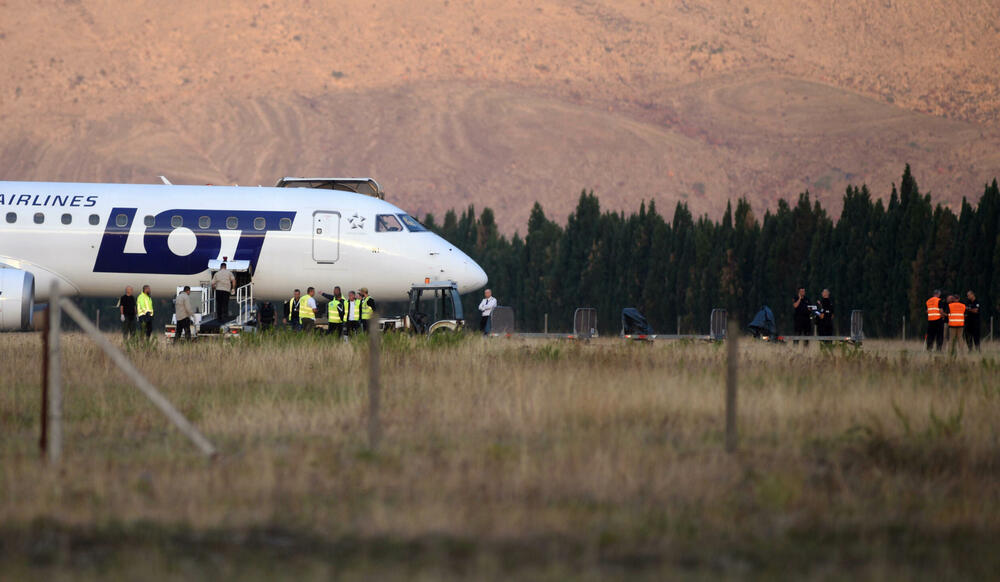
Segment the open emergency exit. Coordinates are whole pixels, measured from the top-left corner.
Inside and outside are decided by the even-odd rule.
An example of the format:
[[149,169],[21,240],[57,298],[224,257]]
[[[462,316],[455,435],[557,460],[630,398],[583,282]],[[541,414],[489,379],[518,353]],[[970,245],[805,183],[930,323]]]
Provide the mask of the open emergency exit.
[[313,260],[320,263],[329,263],[336,262],[339,258],[340,212],[317,211],[313,215]]

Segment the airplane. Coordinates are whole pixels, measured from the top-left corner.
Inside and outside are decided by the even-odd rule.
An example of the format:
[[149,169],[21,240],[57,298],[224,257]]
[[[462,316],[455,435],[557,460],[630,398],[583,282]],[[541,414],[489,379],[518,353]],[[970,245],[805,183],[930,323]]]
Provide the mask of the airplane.
[[118,297],[129,284],[138,292],[142,285],[151,285],[154,297],[172,296],[180,285],[196,286],[209,278],[209,261],[247,261],[252,269],[255,297],[266,300],[288,300],[294,288],[331,291],[335,284],[346,290],[364,286],[380,301],[404,301],[412,284],[430,280],[453,280],[461,294],[485,287],[487,276],[481,267],[458,248],[431,232],[400,208],[384,200],[382,188],[371,178],[283,178],[273,187],[174,185],[161,176],[163,184],[121,184],[0,181],[0,332],[31,329],[34,302],[47,302],[52,282],[57,281],[62,294],[85,297]]

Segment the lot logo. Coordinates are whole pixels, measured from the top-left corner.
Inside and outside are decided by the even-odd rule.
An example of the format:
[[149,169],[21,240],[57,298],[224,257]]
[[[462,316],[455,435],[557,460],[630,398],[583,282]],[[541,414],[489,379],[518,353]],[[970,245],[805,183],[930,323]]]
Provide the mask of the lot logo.
[[153,217],[152,225],[147,225],[142,236],[144,252],[126,252],[126,242],[137,212],[136,208],[114,208],[109,216],[93,272],[192,275],[206,271],[208,261],[219,258],[223,239],[219,231],[231,232],[239,238],[231,260],[248,260],[255,270],[267,232],[278,229],[281,219],[293,220],[296,213],[292,211],[241,211],[176,209],[163,211]]

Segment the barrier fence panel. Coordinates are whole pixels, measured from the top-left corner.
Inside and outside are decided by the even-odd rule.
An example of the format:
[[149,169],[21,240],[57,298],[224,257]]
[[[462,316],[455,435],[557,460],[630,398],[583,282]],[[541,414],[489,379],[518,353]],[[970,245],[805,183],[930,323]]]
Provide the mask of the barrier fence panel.
[[597,325],[597,310],[594,308],[577,308],[574,314],[574,321],[573,334],[578,337],[587,338],[598,336]]
[[490,333],[502,335],[511,334],[515,333],[515,316],[514,309],[509,306],[499,306],[493,309],[490,319]]
[[851,310],[850,327],[850,340],[858,342],[863,341],[864,337],[863,328],[863,315],[861,310]]
[[713,309],[710,318],[710,339],[714,341],[724,340],[727,338],[728,322],[728,315],[726,309]]

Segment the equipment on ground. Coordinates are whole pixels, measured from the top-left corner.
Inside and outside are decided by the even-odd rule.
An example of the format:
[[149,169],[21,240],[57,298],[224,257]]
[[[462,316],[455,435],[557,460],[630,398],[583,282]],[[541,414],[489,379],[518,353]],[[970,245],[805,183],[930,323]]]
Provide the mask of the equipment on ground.
[[760,339],[766,341],[780,341],[777,334],[777,329],[773,312],[766,304],[756,315],[748,326],[748,328],[756,339]]
[[629,307],[623,309],[621,314],[622,322],[622,336],[636,336],[629,339],[645,339],[645,336],[649,336],[655,334],[644,315],[638,309]]
[[[231,338],[246,332],[257,331],[257,307],[254,302],[252,272],[250,261],[240,260],[223,261],[212,260],[208,262],[209,277],[207,281],[201,281],[198,286],[191,286],[190,299],[195,311],[191,326],[192,337],[207,336]],[[211,286],[211,280],[224,262],[236,280],[236,287],[231,296],[237,303],[236,313],[230,313],[229,321],[219,321],[216,317],[215,291]],[[177,332],[176,315],[172,315],[171,323],[166,326],[166,339],[175,339]],[[174,298],[183,291],[183,286],[178,286]]]
[[432,335],[437,333],[458,331],[466,327],[461,299],[456,281],[429,281],[412,285],[409,291],[409,306],[406,316],[391,318],[378,318],[382,331],[405,331],[425,335]]

